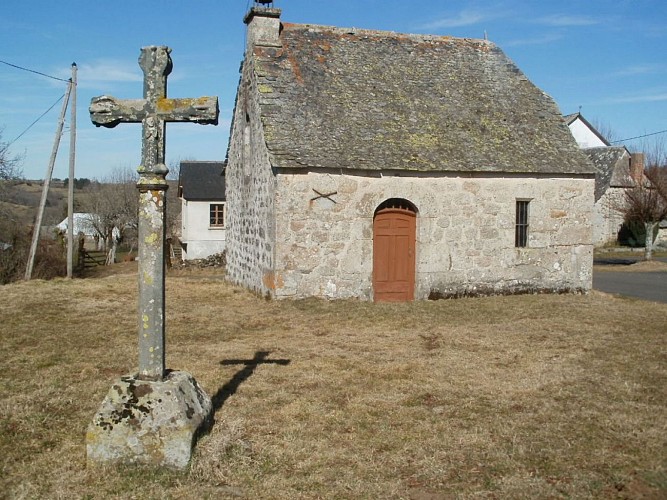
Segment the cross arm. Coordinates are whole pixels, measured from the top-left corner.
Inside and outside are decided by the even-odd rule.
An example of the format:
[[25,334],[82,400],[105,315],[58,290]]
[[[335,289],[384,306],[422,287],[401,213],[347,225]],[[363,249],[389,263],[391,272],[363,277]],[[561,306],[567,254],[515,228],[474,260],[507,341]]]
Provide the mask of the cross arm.
[[92,122],[96,125],[111,128],[122,122],[138,123],[148,116],[153,114],[158,118],[166,122],[193,122],[201,124],[212,124],[217,125],[219,112],[218,97],[181,98],[175,99],[163,97],[157,99],[154,112],[148,100],[144,99],[117,99],[111,96],[104,95],[92,99],[89,109]]
[[219,112],[218,101],[217,97],[206,96],[197,98],[159,98],[157,101],[157,115],[164,120],[168,122],[193,122],[201,124],[210,124],[217,125]]
[[104,95],[92,98],[89,110],[92,122],[97,126],[102,126],[112,128],[121,122],[139,123],[148,115],[147,102],[145,99],[117,99],[111,96]]

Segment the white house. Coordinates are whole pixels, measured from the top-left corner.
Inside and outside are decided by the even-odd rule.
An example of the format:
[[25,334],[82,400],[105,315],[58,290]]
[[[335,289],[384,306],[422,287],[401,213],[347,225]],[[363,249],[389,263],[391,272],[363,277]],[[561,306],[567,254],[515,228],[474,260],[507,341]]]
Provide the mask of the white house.
[[579,113],[573,113],[575,114],[566,115],[565,119],[570,131],[578,144],[583,149],[587,148],[608,147],[612,145]]
[[184,260],[200,259],[225,251],[226,223],[224,163],[209,161],[185,161],[180,163],[178,194],[182,204],[181,219],[181,245],[183,250],[182,254]]

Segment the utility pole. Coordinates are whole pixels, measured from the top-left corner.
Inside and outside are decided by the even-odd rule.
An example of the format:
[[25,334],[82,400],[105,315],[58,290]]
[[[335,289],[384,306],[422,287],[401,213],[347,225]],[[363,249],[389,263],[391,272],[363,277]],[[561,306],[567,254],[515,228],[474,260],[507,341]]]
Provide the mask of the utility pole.
[[75,164],[76,138],[76,106],[77,84],[77,67],[76,63],[72,63],[71,91],[72,97],[70,132],[69,169],[68,198],[68,217],[67,240],[67,276],[70,280],[73,275],[73,252],[74,230],[74,218],[73,214],[74,210],[74,186]]
[[42,220],[53,170],[58,150],[67,108],[72,87],[72,83],[70,80],[65,96],[57,128],[53,147],[46,176],[44,180],[41,199],[36,222],[33,230],[32,241],[24,278],[26,281],[31,279],[34,263],[41,228]]

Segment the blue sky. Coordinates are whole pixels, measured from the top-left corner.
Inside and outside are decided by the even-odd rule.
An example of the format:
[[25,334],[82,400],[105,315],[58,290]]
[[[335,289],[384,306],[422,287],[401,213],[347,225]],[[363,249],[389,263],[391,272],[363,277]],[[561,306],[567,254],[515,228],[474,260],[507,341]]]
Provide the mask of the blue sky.
[[[90,123],[88,108],[91,97],[108,93],[119,98],[141,98],[142,74],[137,62],[140,46],[165,44],[172,48],[173,71],[169,79],[169,97],[219,96],[221,122],[217,127],[188,124],[167,124],[167,165],[183,159],[224,160],[246,29],[242,19],[252,2],[248,0],[106,0],[48,0],[5,0],[0,21],[0,60],[65,79],[70,78],[72,61],[78,65],[76,177],[104,178],[115,168],[136,168],[140,161],[140,125],[122,124],[113,129],[97,128]],[[667,3],[663,0],[501,0],[497,1],[351,0],[275,0],[284,21],[417,33],[483,38],[485,32],[537,86],[552,96],[565,115],[580,110],[588,120],[612,129],[617,140],[667,130]],[[11,142],[65,93],[65,83],[0,64],[0,124],[3,142]],[[61,104],[57,105],[11,147],[12,153],[25,155],[24,173],[27,178],[43,178],[48,164]],[[66,125],[53,177],[66,178],[68,170],[69,131]],[[667,133],[652,137],[667,140]]]

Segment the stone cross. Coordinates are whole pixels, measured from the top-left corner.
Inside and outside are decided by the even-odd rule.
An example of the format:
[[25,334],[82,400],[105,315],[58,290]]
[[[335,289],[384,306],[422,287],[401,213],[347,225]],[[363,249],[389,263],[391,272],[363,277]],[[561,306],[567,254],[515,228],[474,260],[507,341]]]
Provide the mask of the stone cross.
[[168,170],[165,165],[165,122],[193,122],[203,124],[217,124],[219,110],[217,97],[171,99],[166,97],[167,89],[167,77],[172,70],[171,49],[164,46],[149,46],[141,49],[139,64],[144,74],[143,99],[121,100],[107,95],[93,98],[89,109],[92,121],[96,126],[113,127],[120,123],[142,123],[142,162],[138,169],[139,210],[138,247],[139,269],[139,316],[138,320],[139,354],[139,378],[147,380],[162,380],[165,374],[165,209]]

